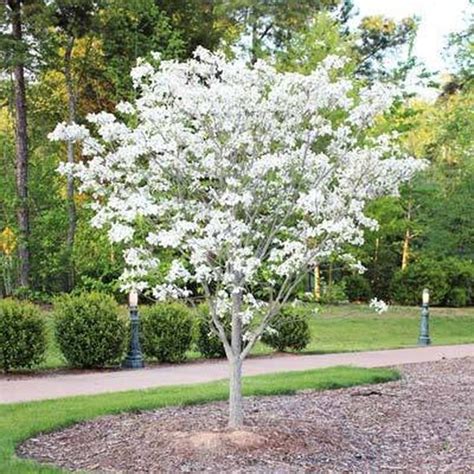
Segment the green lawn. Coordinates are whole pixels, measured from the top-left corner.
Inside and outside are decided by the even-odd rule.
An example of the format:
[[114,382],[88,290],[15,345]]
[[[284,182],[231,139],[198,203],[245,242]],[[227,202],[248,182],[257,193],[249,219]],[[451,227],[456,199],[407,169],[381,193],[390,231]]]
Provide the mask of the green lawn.
[[[343,305],[323,307],[317,315],[311,316],[310,321],[312,336],[311,342],[304,352],[309,353],[324,353],[371,350],[416,346],[418,337],[420,310],[415,307],[409,307],[391,306],[387,313],[378,315],[366,305],[348,304]],[[431,308],[430,324],[432,343],[438,345],[451,344],[474,343],[474,307],[468,308]],[[65,362],[50,336],[50,344],[46,359],[40,368],[45,369],[64,367]],[[271,349],[260,342],[254,349],[253,354],[263,355],[271,353]],[[200,357],[199,353],[191,350],[188,355],[190,359],[196,359]],[[45,313],[48,320],[48,326],[52,334],[52,323],[50,315]]]
[[[311,353],[324,353],[358,351],[408,347],[416,345],[419,331],[420,310],[418,308],[394,306],[386,313],[379,315],[366,306],[352,304],[326,307],[310,319],[312,337],[311,342],[304,352]],[[430,313],[430,332],[433,344],[440,345],[470,343],[474,342],[474,308],[431,308]],[[255,353],[268,353],[268,348],[260,343],[255,349]]]
[[[7,405],[0,405],[0,473],[51,473],[60,471],[16,458],[14,454],[15,446],[26,439],[39,433],[58,429],[80,421],[106,414],[128,411],[153,409],[173,405],[187,405],[227,399],[227,381],[221,381],[206,384],[166,387],[155,389],[107,394],[94,396],[66,398],[57,400]],[[351,367],[336,367],[302,372],[294,372],[248,377],[244,378],[244,393],[248,396],[253,395],[264,396],[282,394],[293,394],[299,390],[310,389],[317,390],[341,388],[355,385],[385,382],[398,379],[399,373],[390,369],[367,369]]]

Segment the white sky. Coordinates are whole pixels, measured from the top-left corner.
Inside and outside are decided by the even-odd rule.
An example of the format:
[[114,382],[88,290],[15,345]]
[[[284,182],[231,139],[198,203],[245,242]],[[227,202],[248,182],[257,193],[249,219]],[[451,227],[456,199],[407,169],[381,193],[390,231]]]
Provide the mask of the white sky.
[[447,42],[447,35],[452,32],[459,31],[466,27],[467,12],[470,11],[469,0],[354,0],[355,7],[361,16],[380,14],[397,19],[415,15],[420,18],[420,24],[414,50],[415,54],[422,60],[430,70],[443,72],[447,70],[442,54],[443,49]]

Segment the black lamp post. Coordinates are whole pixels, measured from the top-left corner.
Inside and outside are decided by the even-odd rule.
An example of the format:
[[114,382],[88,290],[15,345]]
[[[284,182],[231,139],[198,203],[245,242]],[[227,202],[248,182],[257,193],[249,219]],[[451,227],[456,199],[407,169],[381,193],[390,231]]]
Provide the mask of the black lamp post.
[[122,368],[136,369],[144,367],[144,362],[141,350],[139,338],[139,324],[138,301],[138,293],[132,290],[129,295],[129,309],[131,329],[131,335],[129,351],[122,364]]
[[431,344],[431,340],[429,334],[429,290],[424,288],[422,295],[421,319],[420,322],[420,333],[418,341],[418,345],[426,346]]

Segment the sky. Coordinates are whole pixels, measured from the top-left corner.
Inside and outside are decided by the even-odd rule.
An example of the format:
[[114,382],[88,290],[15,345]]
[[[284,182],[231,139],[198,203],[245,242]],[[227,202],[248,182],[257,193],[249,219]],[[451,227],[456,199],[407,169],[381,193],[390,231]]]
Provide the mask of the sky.
[[473,7],[469,7],[469,0],[354,0],[355,7],[359,10],[359,17],[370,15],[380,14],[397,19],[415,15],[420,18],[420,24],[414,50],[415,54],[422,60],[431,71],[447,72],[447,65],[442,55],[443,49],[447,42],[447,34],[465,29],[467,13]]

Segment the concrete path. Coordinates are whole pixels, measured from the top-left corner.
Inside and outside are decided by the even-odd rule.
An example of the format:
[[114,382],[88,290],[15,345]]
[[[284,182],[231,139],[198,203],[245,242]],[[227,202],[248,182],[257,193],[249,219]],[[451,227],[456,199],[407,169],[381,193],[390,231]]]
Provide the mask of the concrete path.
[[[76,374],[54,374],[49,376],[0,378],[0,404],[57,398],[78,395],[85,395],[141,389],[171,385],[207,382],[226,378],[228,372],[226,360],[190,363],[179,365],[158,366],[137,370],[80,373]],[[247,359],[244,363],[244,375],[252,375],[290,371],[297,371],[341,365],[350,365],[362,367],[382,367],[439,360],[443,358],[450,359],[470,356],[474,358],[474,343],[464,345],[438,346],[390,350],[320,355],[286,355],[270,357],[258,357]]]

